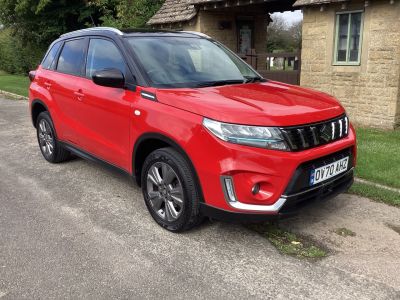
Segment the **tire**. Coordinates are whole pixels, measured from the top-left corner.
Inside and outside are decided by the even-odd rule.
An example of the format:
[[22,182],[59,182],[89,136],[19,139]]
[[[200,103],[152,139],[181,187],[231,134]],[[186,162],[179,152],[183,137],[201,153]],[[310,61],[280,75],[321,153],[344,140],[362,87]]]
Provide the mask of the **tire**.
[[37,119],[36,125],[37,133],[37,137],[40,150],[43,156],[48,162],[55,163],[59,163],[68,160],[71,156],[70,152],[64,149],[57,140],[57,136],[54,127],[53,123],[49,114],[47,111],[40,113]]
[[173,232],[179,232],[188,230],[200,224],[203,218],[200,214],[200,197],[199,188],[195,182],[194,175],[186,159],[178,152],[172,148],[161,148],[149,154],[145,160],[143,165],[141,174],[142,190],[146,206],[154,220],[161,226],[166,229]]

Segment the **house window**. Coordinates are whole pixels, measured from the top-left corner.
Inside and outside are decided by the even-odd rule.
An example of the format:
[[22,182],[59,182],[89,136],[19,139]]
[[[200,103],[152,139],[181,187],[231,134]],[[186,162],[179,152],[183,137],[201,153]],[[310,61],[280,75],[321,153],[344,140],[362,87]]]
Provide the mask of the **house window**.
[[343,12],[337,13],[336,18],[335,50],[334,63],[341,65],[345,64],[352,65],[359,65],[361,56],[361,45],[363,25],[363,12],[359,11],[354,12]]

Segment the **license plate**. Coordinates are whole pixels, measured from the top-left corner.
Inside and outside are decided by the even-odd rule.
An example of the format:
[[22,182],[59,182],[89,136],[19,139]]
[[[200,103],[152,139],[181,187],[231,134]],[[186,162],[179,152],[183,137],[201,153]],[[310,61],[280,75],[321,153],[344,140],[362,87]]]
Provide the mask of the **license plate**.
[[318,183],[322,182],[331,178],[346,171],[348,167],[349,156],[344,158],[337,161],[318,168],[312,170],[311,172],[310,181],[310,185],[314,185]]

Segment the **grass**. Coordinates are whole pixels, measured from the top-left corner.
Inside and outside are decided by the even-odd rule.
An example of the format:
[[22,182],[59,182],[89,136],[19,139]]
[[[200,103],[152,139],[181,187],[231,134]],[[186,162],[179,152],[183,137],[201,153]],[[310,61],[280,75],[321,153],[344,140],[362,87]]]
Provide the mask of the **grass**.
[[397,188],[400,188],[400,130],[390,131],[386,131],[374,129],[357,128],[358,148],[358,154],[356,172],[356,176],[370,181]]
[[312,259],[316,259],[325,257],[328,255],[327,251],[323,249],[310,239],[302,236],[299,236],[293,233],[278,227],[277,225],[269,223],[263,224],[256,224],[248,225],[248,228],[257,232],[269,240],[281,253],[299,258]]
[[356,236],[356,233],[347,228],[343,227],[341,228],[337,228],[334,232],[339,235],[345,237],[351,236],[352,237]]
[[366,197],[376,201],[388,204],[393,206],[400,207],[400,193],[371,185],[362,183],[354,183],[349,192],[358,195]]
[[[386,131],[377,129],[357,128],[358,150],[357,164],[355,174],[358,177],[368,181],[396,188],[400,188],[400,131]],[[400,207],[400,193],[365,183],[356,182],[348,192],[369,198],[379,202],[385,203],[394,206]]]
[[0,90],[2,90],[13,93],[23,96],[28,96],[29,80],[30,79],[26,76],[18,75],[11,75],[6,73],[2,71],[0,71]]

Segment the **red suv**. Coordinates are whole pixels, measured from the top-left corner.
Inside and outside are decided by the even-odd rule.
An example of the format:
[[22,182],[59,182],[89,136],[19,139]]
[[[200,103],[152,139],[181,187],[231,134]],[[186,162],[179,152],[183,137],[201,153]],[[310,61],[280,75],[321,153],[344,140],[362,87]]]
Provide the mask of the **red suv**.
[[204,217],[242,221],[258,221],[275,219],[295,213],[300,207],[313,201],[332,197],[348,189],[352,185],[356,153],[356,137],[343,108],[336,99],[320,92],[264,79],[254,70],[226,47],[202,34],[189,32],[127,31],[99,27],[64,34],[52,44],[38,69],[30,73],[30,108],[41,152],[46,160],[53,163],[65,161],[73,154],[108,164],[134,177],[142,189],[145,202],[152,216],[158,224],[171,231],[180,231],[188,229],[199,223]]

